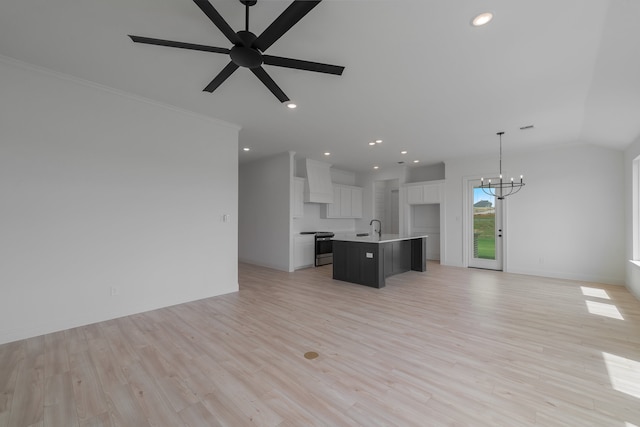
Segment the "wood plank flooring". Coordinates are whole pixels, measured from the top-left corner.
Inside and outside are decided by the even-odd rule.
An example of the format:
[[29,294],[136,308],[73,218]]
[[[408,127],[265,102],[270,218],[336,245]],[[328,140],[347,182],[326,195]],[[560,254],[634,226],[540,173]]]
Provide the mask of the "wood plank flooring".
[[[240,265],[240,292],[81,327],[0,346],[0,426],[282,426],[640,426],[640,303],[624,287],[575,282],[429,264],[427,273],[408,272],[388,279],[386,288],[377,289],[331,280],[331,266],[286,273],[248,265]],[[313,350],[320,356],[310,361],[303,356]]]

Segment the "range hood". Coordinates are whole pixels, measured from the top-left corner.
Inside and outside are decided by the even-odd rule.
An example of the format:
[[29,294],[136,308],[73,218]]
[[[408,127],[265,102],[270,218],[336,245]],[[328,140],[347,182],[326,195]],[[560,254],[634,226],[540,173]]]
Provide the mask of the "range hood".
[[332,185],[330,169],[332,165],[330,164],[310,159],[305,159],[305,167],[307,179],[305,185],[304,198],[304,202],[311,203],[333,203],[333,185]]

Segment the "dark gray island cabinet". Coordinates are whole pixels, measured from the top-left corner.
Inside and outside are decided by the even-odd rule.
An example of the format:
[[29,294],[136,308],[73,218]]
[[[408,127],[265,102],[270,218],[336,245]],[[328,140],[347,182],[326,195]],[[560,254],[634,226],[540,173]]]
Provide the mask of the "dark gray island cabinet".
[[384,235],[359,236],[355,234],[334,235],[333,242],[333,279],[354,283],[377,288],[385,287],[385,279],[390,276],[412,270],[421,272],[426,271],[426,241],[427,235]]

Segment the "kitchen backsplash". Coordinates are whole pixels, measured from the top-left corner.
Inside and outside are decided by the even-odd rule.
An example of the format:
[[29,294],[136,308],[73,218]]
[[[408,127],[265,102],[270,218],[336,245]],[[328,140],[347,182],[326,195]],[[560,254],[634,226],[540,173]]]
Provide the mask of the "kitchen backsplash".
[[321,208],[321,204],[315,203],[304,203],[304,218],[293,218],[293,232],[296,234],[302,231],[321,231],[344,232],[355,231],[355,219],[329,219],[321,218],[320,214]]

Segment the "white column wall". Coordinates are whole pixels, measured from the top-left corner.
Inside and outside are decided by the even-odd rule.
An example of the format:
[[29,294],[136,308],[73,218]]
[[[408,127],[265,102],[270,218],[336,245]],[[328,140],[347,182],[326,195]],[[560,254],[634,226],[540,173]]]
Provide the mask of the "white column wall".
[[2,343],[238,290],[237,261],[237,127],[0,57],[0,273],[0,339]]

